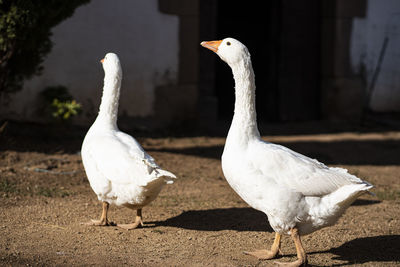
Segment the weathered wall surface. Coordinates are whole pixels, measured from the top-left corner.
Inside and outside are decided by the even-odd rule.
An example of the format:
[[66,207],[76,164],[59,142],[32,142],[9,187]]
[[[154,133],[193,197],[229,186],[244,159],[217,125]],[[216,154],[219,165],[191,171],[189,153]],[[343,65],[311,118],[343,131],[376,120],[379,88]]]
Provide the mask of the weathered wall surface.
[[400,1],[392,0],[383,1],[377,0],[356,0],[352,1],[323,1],[321,38],[322,44],[321,55],[322,59],[321,78],[321,102],[323,117],[328,119],[353,120],[358,120],[362,117],[363,111],[367,107],[376,112],[387,112],[400,111]]
[[6,117],[27,120],[41,120],[37,113],[38,93],[47,86],[60,85],[66,86],[77,101],[83,104],[83,115],[74,121],[85,125],[92,122],[97,113],[101,95],[104,75],[100,61],[107,52],[116,52],[120,58],[123,70],[123,78],[120,105],[120,114],[129,117],[146,117],[154,115],[155,109],[156,95],[155,88],[162,86],[170,86],[176,83],[177,79],[179,50],[179,21],[178,16],[160,13],[157,0],[136,1],[130,0],[118,0],[114,1],[100,0],[95,0],[84,6],[78,8],[73,17],[69,18],[53,29],[52,40],[54,44],[53,49],[44,62],[44,69],[42,75],[26,82],[23,90],[12,97],[11,101],[5,111]]
[[394,0],[387,0],[383,1],[377,0],[367,0],[366,16],[362,18],[354,18],[351,39],[351,49],[350,51],[352,67],[354,72],[363,76],[366,84],[367,90],[372,90],[370,104],[370,108],[375,111],[400,111],[400,9],[400,1]]

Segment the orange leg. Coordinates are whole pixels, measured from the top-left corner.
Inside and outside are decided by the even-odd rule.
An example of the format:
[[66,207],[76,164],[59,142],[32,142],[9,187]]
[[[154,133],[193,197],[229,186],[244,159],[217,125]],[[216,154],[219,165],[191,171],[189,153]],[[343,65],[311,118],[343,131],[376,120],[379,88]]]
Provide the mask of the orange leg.
[[258,250],[251,252],[244,252],[245,254],[254,256],[255,257],[261,260],[272,259],[276,257],[280,251],[281,235],[282,234],[276,233],[275,234],[275,239],[272,245],[270,250]]
[[137,212],[137,214],[134,222],[130,224],[117,224],[117,226],[127,230],[131,230],[136,228],[140,225],[141,226],[143,226],[142,217],[142,209],[138,209]]
[[109,207],[109,203],[104,201],[102,203],[102,214],[100,220],[91,220],[91,221],[87,223],[83,223],[86,225],[97,226],[109,226],[113,224],[109,222],[107,218],[108,209]]
[[300,235],[298,234],[298,230],[297,228],[293,228],[291,231],[291,236],[295,244],[296,248],[297,256],[297,260],[293,262],[287,262],[289,263],[281,262],[274,262],[279,266],[286,266],[291,267],[306,266],[307,264],[307,257],[304,249],[300,239]]

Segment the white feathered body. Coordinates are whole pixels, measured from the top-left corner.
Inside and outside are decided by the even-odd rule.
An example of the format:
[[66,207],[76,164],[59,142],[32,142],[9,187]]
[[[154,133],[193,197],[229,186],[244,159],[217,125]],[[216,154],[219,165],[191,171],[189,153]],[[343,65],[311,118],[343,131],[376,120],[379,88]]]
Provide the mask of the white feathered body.
[[84,140],[82,148],[82,159],[88,179],[93,190],[97,195],[99,200],[112,204],[128,206],[135,209],[140,208],[148,204],[156,198],[165,183],[172,183],[175,176],[173,174],[163,170],[157,165],[152,157],[146,153],[137,141],[132,137],[118,130],[110,129],[100,129],[95,123],[90,129]]
[[99,200],[107,202],[111,204],[122,205],[135,209],[139,209],[148,204],[157,197],[164,184],[173,182],[175,175],[162,169],[157,165],[152,157],[146,153],[139,143],[131,136],[120,131],[117,126],[118,104],[119,100],[122,72],[118,57],[114,54],[110,53],[106,55],[106,62],[102,64],[105,71],[103,94],[98,116],[86,135],[82,145],[81,154],[83,163],[88,179],[93,190],[96,193]]
[[274,231],[281,233],[289,233],[292,228],[296,226],[302,235],[308,234],[323,227],[334,224],[352,202],[361,194],[373,186],[348,173],[345,169],[328,167],[323,164],[282,146],[265,142],[259,139],[249,140],[248,146],[244,149],[230,144],[228,139],[222,157],[222,169],[229,184],[240,197],[252,207],[265,213],[268,217],[269,222]]

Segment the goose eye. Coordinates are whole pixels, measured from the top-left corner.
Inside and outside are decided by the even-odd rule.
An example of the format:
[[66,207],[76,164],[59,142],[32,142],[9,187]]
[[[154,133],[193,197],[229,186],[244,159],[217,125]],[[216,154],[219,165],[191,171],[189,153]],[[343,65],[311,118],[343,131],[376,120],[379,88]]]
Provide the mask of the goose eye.
[[232,44],[229,42],[225,43],[229,46]]

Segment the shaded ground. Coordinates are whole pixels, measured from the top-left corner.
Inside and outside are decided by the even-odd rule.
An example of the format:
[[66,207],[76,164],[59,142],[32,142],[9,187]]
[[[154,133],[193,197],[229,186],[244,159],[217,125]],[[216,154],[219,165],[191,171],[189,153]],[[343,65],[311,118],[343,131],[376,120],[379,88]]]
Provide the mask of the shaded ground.
[[[265,215],[248,207],[230,188],[224,179],[220,165],[220,158],[224,143],[224,137],[138,137],[139,141],[161,166],[175,173],[179,178],[175,184],[165,187],[157,199],[142,211],[146,227],[129,232],[115,227],[90,227],[79,224],[100,216],[101,207],[87,181],[81,162],[79,151],[83,133],[79,131],[40,130],[30,125],[16,125],[12,124],[1,134],[0,167],[0,265],[11,266],[99,265],[104,266],[138,265],[149,266],[271,266],[273,261],[259,261],[242,253],[242,251],[270,247],[274,236]],[[329,164],[347,168],[353,173],[374,184],[376,197],[365,195],[352,205],[335,226],[321,230],[303,238],[310,264],[316,266],[346,265],[369,266],[400,266],[400,132],[381,131],[360,133],[355,132],[267,136],[263,138],[284,145]],[[126,208],[112,206],[110,210],[110,220],[123,223],[130,222],[136,213]],[[280,261],[291,261],[295,259],[295,249],[289,237],[284,237],[282,245],[283,256]]]

